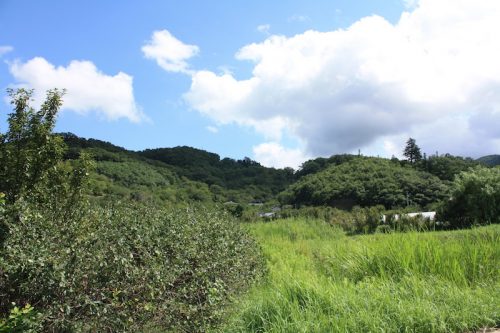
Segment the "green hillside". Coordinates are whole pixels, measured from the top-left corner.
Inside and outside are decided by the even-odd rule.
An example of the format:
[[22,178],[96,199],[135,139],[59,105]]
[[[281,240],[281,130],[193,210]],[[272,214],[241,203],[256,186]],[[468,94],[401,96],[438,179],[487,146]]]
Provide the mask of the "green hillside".
[[69,148],[65,158],[72,159],[82,151],[88,152],[95,160],[95,170],[90,176],[90,190],[92,195],[97,198],[114,198],[138,201],[149,201],[176,204],[190,202],[197,202],[209,204],[225,200],[224,196],[219,197],[217,192],[211,190],[207,184],[190,180],[177,174],[172,168],[161,162],[147,159],[134,152],[100,140],[80,138],[70,133],[62,133],[62,137]]
[[[281,191],[288,185],[292,183],[294,178],[293,171],[291,168],[282,169],[268,168],[263,166],[247,157],[241,160],[236,160],[229,158],[225,158],[221,159],[219,155],[202,150],[184,146],[182,147],[151,149],[139,152],[140,155],[150,159],[157,160],[169,165],[180,175],[184,176],[192,180],[204,182],[211,186],[216,185],[228,190],[245,193],[250,194],[253,200],[262,201],[268,200]],[[238,201],[238,197],[235,197],[233,201]]]
[[235,160],[228,158],[220,159],[219,155],[190,147],[182,147],[151,149],[140,152],[130,151],[101,140],[81,138],[71,133],[62,133],[61,135],[69,148],[66,154],[67,159],[76,158],[81,151],[89,152],[96,161],[96,172],[91,175],[91,192],[96,197],[111,196],[142,201],[147,200],[176,203],[192,201],[208,204],[230,201],[246,204],[253,201],[263,202],[271,200],[293,182],[294,176],[292,169],[281,169],[267,168],[248,158],[241,160]]
[[458,156],[454,156],[450,154],[445,154],[443,155],[434,155],[421,161],[417,164],[417,168],[423,171],[428,172],[436,176],[442,180],[448,181],[452,181],[460,172],[466,171],[473,167],[477,166],[480,163],[470,158],[466,158]]
[[404,207],[409,204],[424,207],[445,197],[447,190],[445,183],[435,176],[427,172],[421,171],[408,165],[402,165],[398,162],[379,158],[361,157],[347,159],[344,163],[331,165],[321,171],[303,177],[281,194],[281,198],[284,202],[297,205],[326,205],[343,208],[348,208],[358,205],[365,206],[382,205],[388,208]]
[[476,160],[479,162],[486,165],[491,167],[500,165],[500,155],[486,155],[488,156],[484,156]]

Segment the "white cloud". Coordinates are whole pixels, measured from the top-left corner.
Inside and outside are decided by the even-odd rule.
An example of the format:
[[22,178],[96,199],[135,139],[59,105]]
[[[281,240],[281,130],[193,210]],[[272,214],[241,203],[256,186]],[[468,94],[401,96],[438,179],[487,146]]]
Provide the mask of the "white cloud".
[[260,163],[265,166],[270,167],[284,168],[285,167],[291,167],[297,170],[301,164],[306,160],[310,158],[309,156],[305,155],[301,149],[289,149],[284,147],[276,142],[266,142],[253,147],[254,158]]
[[403,0],[403,2],[406,8],[409,9],[414,9],[418,4],[418,0]]
[[98,112],[111,120],[126,118],[133,122],[139,122],[145,118],[134,100],[133,89],[133,78],[128,74],[121,72],[113,76],[103,74],[91,61],[73,61],[66,67],[61,66],[56,67],[43,58],[37,57],[24,63],[17,61],[9,64],[11,74],[17,81],[16,86],[24,86],[35,89],[35,100],[39,105],[44,98],[47,90],[55,88],[66,89],[67,93],[64,97],[64,103],[63,108],[75,111],[79,113],[86,113],[92,111]]
[[270,26],[269,24],[262,24],[257,27],[257,31],[258,31],[265,34],[269,34]]
[[[272,35],[263,42],[245,45],[236,54],[236,59],[253,62],[254,66],[251,78],[237,79],[231,74],[218,75],[209,71],[193,72],[191,89],[185,95],[185,99],[192,108],[210,117],[220,124],[235,123],[252,127],[275,141],[284,132],[304,142],[306,154],[314,156],[356,151],[359,147],[364,151],[378,141],[382,147],[384,138],[412,136],[431,150],[477,156],[479,151],[498,151],[500,110],[500,47],[497,33],[500,29],[500,0],[420,0],[412,11],[404,12],[394,25],[378,15],[362,18],[347,29],[327,32],[309,31],[290,37]],[[394,147],[386,144],[385,151],[394,151]],[[463,139],[456,133],[463,133]]]
[[192,76],[191,91],[186,94],[185,98],[193,108],[200,112],[208,115],[221,124],[227,124],[233,122],[251,120],[250,115],[240,114],[234,112],[234,108],[251,93],[257,83],[256,80],[237,81],[230,73],[219,75],[209,71],[196,71]]
[[217,127],[213,126],[207,126],[206,129],[210,132],[215,134],[219,132],[219,129]]
[[142,52],[146,58],[155,60],[160,67],[167,71],[185,73],[189,74],[192,73],[187,62],[187,60],[198,54],[199,50],[198,46],[185,44],[172,35],[169,31],[165,30],[154,31],[150,40],[142,48]]
[[4,45],[0,45],[0,57],[7,53],[12,52],[14,48],[11,46]]

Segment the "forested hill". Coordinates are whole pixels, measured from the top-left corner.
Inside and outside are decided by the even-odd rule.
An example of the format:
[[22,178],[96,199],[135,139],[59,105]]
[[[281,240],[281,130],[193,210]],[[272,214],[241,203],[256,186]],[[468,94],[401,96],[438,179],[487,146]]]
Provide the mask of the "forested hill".
[[281,169],[267,168],[248,158],[240,160],[221,158],[217,154],[186,146],[170,148],[149,149],[137,152],[127,150],[107,142],[94,139],[84,139],[70,133],[61,134],[69,148],[66,159],[76,158],[81,150],[89,151],[96,161],[96,173],[91,176],[91,188],[95,196],[115,196],[137,200],[151,199],[175,203],[186,202],[220,203],[229,201],[245,204],[252,202],[268,202],[278,198],[281,202],[299,205],[331,205],[348,208],[354,205],[367,206],[381,204],[388,208],[405,206],[412,204],[424,207],[445,197],[448,186],[456,175],[480,164],[494,165],[499,155],[487,156],[477,160],[447,154],[426,156],[412,164],[406,160],[374,158],[346,154],[314,159],[304,162],[301,168],[295,172],[291,168]]
[[190,147],[163,148],[134,152],[101,140],[81,138],[71,133],[60,133],[69,148],[66,154],[67,159],[75,159],[82,150],[90,153],[96,161],[96,173],[91,176],[91,188],[94,195],[99,196],[109,195],[140,200],[153,199],[161,201],[178,202],[197,201],[207,203],[232,201],[240,203],[246,203],[254,201],[268,201],[293,182],[293,170],[267,168],[248,158],[241,160],[235,160],[227,158],[220,159],[219,155]]
[[331,164],[318,172],[309,174],[303,177],[281,194],[282,202],[297,205],[310,205],[314,206],[327,205],[342,208],[350,208],[356,205],[365,206],[383,205],[387,208],[403,207],[409,205],[415,205],[425,207],[444,198],[447,193],[447,181],[442,180],[428,172],[417,169],[416,165],[407,165],[395,159],[391,160],[386,159],[360,156],[347,158],[343,163]]
[[229,158],[220,159],[219,155],[202,150],[184,146],[182,147],[152,149],[148,149],[139,153],[140,155],[154,160],[158,160],[172,166],[177,173],[190,179],[203,182],[212,185],[217,185],[225,188],[234,190],[251,187],[254,187],[260,191],[269,192],[276,194],[294,181],[294,171],[290,168],[282,169],[268,168],[263,166],[247,157],[241,160],[236,160]]
[[500,155],[486,155],[488,156],[484,156],[476,160],[479,162],[486,165],[491,167],[500,165]]
[[[426,156],[412,165],[414,169],[427,172],[437,177],[442,180],[448,181],[452,181],[457,174],[477,165],[481,163],[491,166],[495,166],[495,157],[500,158],[500,155],[491,155],[475,160],[449,154],[437,155]],[[350,161],[358,157],[355,155],[344,154],[340,155],[334,155],[328,158],[321,157],[304,162],[300,170],[296,171],[296,178],[299,179],[307,175],[317,173],[333,165],[339,165]],[[404,166],[409,163],[405,160],[399,160],[394,158],[390,159],[397,164]],[[496,160],[499,164],[500,160]]]

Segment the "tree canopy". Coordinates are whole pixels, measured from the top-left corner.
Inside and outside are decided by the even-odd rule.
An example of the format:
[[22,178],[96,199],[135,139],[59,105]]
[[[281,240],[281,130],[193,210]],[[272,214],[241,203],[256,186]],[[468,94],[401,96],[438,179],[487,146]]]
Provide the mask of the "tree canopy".
[[403,154],[407,159],[408,162],[412,164],[417,162],[421,160],[422,156],[421,151],[419,147],[416,143],[416,140],[410,137],[406,143],[406,145]]
[[479,167],[460,173],[455,179],[451,188],[451,199],[445,202],[442,211],[442,218],[450,222],[452,227],[461,228],[473,225],[480,225],[500,222],[500,167],[489,168]]
[[66,147],[61,137],[53,134],[57,114],[62,104],[62,97],[65,92],[56,89],[48,91],[46,99],[37,112],[30,105],[33,90],[22,89],[14,90],[10,89],[8,91],[14,111],[8,115],[9,130],[4,134],[0,133],[0,192],[5,193],[7,202],[12,203],[18,200],[29,199],[34,202],[45,202],[51,198],[61,204],[62,199],[67,200],[75,196],[91,164],[84,154],[79,161],[72,166],[63,163],[63,158]]
[[447,188],[440,179],[426,172],[420,171],[394,163],[389,160],[379,158],[357,157],[339,165],[332,165],[317,173],[308,175],[302,178],[282,193],[282,200],[288,203],[299,205],[326,205],[347,208],[357,205],[366,206],[383,205],[387,208],[402,207],[409,203],[415,205],[424,206],[444,198]]

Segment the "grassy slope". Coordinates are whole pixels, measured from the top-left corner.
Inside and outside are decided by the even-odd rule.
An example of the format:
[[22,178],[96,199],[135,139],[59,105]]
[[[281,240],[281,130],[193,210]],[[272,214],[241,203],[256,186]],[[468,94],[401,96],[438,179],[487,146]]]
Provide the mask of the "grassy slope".
[[379,235],[349,237],[323,223],[314,221],[286,220],[266,224],[262,223],[249,226],[251,231],[260,241],[267,257],[270,274],[268,283],[255,289],[241,304],[241,310],[233,319],[227,331],[238,332],[462,332],[485,326],[494,326],[500,324],[500,314],[498,308],[500,297],[499,269],[500,265],[500,226],[496,225],[468,231]]

